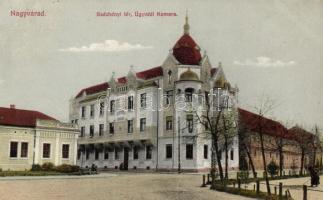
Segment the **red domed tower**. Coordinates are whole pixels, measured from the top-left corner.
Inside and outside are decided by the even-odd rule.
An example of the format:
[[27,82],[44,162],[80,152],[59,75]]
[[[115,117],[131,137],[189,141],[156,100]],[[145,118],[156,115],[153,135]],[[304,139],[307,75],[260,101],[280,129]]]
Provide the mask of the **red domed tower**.
[[188,17],[186,14],[184,29],[184,33],[182,37],[177,41],[173,48],[173,54],[176,59],[182,64],[185,65],[197,65],[200,63],[201,59],[200,48],[189,34],[189,27],[190,29],[188,22]]

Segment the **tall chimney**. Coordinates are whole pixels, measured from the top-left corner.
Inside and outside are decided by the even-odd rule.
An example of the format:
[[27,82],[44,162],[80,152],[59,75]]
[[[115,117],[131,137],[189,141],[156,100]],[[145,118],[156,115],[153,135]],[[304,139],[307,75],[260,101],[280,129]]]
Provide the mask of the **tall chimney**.
[[16,105],[15,107],[15,104],[10,104],[10,109],[15,109]]

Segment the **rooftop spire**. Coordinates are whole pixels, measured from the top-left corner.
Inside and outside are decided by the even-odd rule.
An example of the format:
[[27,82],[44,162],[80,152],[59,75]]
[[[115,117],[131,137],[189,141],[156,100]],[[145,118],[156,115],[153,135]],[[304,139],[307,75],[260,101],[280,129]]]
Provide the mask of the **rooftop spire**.
[[186,9],[185,25],[184,26],[184,34],[190,35],[189,34],[189,29],[190,27],[188,23],[188,13]]

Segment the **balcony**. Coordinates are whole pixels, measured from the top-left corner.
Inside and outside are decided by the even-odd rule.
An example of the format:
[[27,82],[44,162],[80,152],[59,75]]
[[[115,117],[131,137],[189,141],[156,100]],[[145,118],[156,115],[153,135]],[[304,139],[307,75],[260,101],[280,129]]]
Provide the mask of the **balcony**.
[[95,133],[93,137],[87,134],[85,137],[82,137],[78,139],[78,144],[87,144],[108,143],[116,143],[142,141],[146,141],[152,144],[156,143],[156,139],[157,127],[146,127],[145,131],[140,133],[139,129],[134,129],[134,133],[122,132],[123,133],[117,132],[113,134],[110,134],[109,131],[104,132],[104,134],[100,136],[99,137],[99,133]]

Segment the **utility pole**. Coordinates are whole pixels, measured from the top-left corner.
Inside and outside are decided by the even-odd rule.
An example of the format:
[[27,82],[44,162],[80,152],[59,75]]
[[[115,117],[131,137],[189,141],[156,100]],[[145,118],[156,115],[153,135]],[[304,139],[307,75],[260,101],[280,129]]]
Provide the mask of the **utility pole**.
[[178,173],[181,173],[181,165],[180,150],[180,130],[181,132],[180,127],[180,117],[178,117]]

